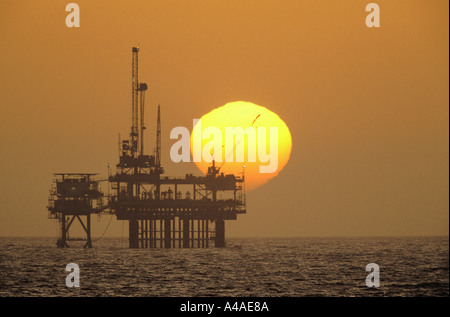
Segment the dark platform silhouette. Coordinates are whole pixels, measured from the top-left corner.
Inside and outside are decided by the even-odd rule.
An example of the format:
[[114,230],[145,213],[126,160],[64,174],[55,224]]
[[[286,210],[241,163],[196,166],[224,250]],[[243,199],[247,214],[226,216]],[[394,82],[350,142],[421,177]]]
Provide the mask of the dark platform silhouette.
[[[174,248],[209,247],[212,243],[216,247],[225,247],[225,220],[236,220],[238,214],[246,214],[244,176],[237,176],[233,174],[223,175],[213,160],[206,176],[196,176],[188,174],[181,178],[163,176],[164,170],[161,165],[161,123],[160,106],[158,106],[156,133],[156,147],[153,155],[144,155],[144,114],[145,92],[148,88],[147,84],[138,82],[138,47],[132,47],[132,125],[129,139],[119,141],[119,161],[114,174],[110,174],[106,180],[93,180],[93,174],[79,173],[65,173],[55,174],[55,184],[52,188],[48,206],[50,219],[57,219],[60,223],[60,235],[57,245],[61,248],[68,247],[68,231],[74,220],[78,219],[87,234],[85,247],[92,247],[90,218],[91,214],[108,213],[115,214],[118,220],[125,220],[129,222],[129,248]],[[109,182],[107,196],[99,190],[101,181]],[[82,220],[82,216],[86,217],[86,224]],[[108,194],[111,185],[112,194]]]

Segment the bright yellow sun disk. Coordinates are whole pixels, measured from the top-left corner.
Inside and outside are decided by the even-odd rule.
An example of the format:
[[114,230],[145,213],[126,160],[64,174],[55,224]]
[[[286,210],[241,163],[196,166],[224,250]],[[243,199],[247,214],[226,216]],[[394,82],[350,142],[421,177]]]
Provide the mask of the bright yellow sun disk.
[[[220,172],[241,176],[244,171],[245,165],[245,178],[246,190],[252,190],[264,184],[277,175],[282,170],[289,160],[292,146],[292,141],[290,132],[287,126],[278,115],[264,107],[248,102],[239,101],[228,103],[221,107],[215,109],[201,117],[201,132],[198,123],[193,129],[191,136],[191,153],[193,153],[193,136],[200,135],[207,127],[215,127],[221,130],[222,140],[218,140],[211,136],[210,139],[202,139],[201,144],[201,148],[212,143],[218,148],[223,149],[217,153],[217,151],[208,151],[212,158],[216,161],[216,165],[221,167]],[[243,138],[233,138],[233,145],[234,151],[225,151],[225,145],[226,127],[234,128],[239,127],[245,130],[248,127],[254,127],[256,131],[258,127],[266,127],[266,152],[269,153],[270,145],[270,127],[276,127],[278,130],[278,166],[275,172],[271,173],[260,173],[260,166],[265,166],[269,164],[268,162],[261,162],[258,155],[258,149],[261,141],[256,136],[256,156],[256,162],[248,162],[249,153],[248,149],[253,147],[248,145],[248,139],[247,135]],[[195,162],[196,165],[204,174],[212,163],[205,161],[204,156],[200,162]],[[236,162],[236,149],[242,146],[244,147],[244,162]],[[233,161],[231,162],[225,162],[226,159]]]

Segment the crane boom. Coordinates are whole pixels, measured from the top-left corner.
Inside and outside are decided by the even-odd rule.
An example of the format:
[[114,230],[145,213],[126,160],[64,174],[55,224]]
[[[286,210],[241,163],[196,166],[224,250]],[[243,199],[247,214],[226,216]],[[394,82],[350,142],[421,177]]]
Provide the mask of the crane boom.
[[[244,137],[244,135],[242,135],[240,139],[235,142],[233,146],[233,149],[226,154],[224,162],[220,165],[219,170],[221,169],[231,154],[232,155],[234,156],[234,154],[238,145],[243,141]],[[252,122],[251,126],[253,126],[257,120],[261,115],[262,114],[258,114],[254,120]]]

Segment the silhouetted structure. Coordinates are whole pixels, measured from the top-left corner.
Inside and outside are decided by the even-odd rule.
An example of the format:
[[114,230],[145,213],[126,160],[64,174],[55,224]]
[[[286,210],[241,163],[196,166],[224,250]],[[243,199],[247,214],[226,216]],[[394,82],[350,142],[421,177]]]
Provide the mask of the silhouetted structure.
[[[60,224],[60,228],[59,237],[57,241],[57,246],[61,248],[69,247],[67,243],[69,230],[74,221],[78,219],[86,234],[86,243],[84,247],[92,248],[91,229],[91,214],[97,214],[105,209],[102,205],[102,199],[103,193],[99,191],[98,182],[92,179],[93,174],[85,173],[55,173],[54,185],[50,191],[50,196],[48,209],[50,219],[57,219]],[[86,222],[83,222],[82,217],[86,217]]]
[[[172,248],[209,247],[212,241],[216,247],[225,247],[225,220],[235,220],[238,215],[246,212],[243,186],[244,176],[238,177],[232,174],[224,175],[213,161],[205,176],[195,176],[188,174],[181,178],[163,176],[164,170],[161,165],[161,124],[160,109],[158,105],[156,132],[156,146],[154,155],[145,155],[143,137],[145,129],[144,120],[144,106],[147,84],[138,82],[138,47],[132,47],[132,123],[129,140],[119,140],[119,162],[116,166],[116,172],[108,177],[113,193],[108,199],[108,205],[104,209],[99,198],[102,194],[98,191],[98,196],[85,196],[85,200],[92,202],[96,200],[100,202],[98,208],[86,208],[84,212],[87,216],[91,213],[106,211],[115,214],[118,220],[125,220],[129,222],[129,248]],[[57,209],[48,209],[59,219],[65,219],[64,215],[69,215],[65,205]],[[90,225],[86,229],[88,237],[87,246],[91,246]],[[50,202],[57,205],[59,198]],[[65,239],[60,244],[63,248],[66,244]],[[64,200],[69,200],[65,195]]]

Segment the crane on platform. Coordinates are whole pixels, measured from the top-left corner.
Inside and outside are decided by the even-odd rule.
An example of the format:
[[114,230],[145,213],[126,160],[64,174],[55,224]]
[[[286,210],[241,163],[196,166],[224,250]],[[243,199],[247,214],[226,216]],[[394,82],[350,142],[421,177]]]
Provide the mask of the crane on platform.
[[[232,150],[231,150],[225,155],[225,159],[219,167],[218,167],[217,172],[218,174],[221,168],[222,168],[229,158],[230,156],[234,156],[237,147],[244,139],[244,134],[242,134],[240,138],[234,143]],[[260,114],[258,114],[254,120],[252,122],[250,126],[252,127],[260,116],[262,115]]]

